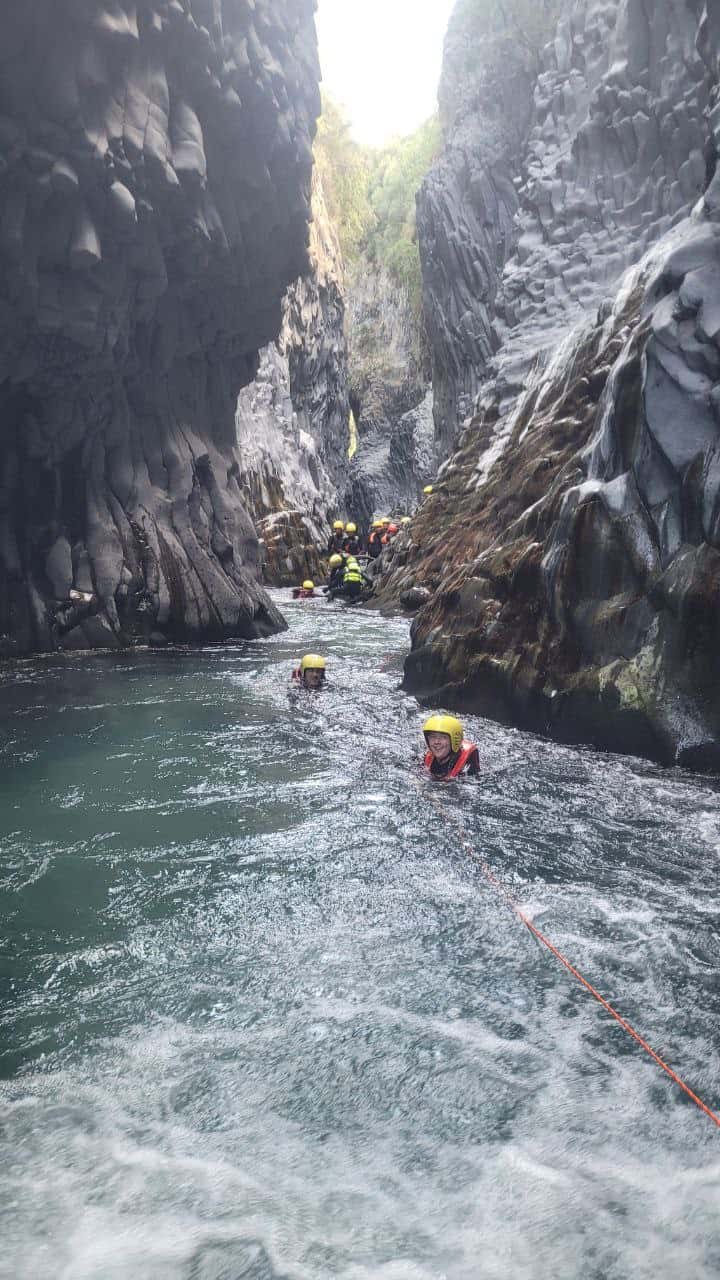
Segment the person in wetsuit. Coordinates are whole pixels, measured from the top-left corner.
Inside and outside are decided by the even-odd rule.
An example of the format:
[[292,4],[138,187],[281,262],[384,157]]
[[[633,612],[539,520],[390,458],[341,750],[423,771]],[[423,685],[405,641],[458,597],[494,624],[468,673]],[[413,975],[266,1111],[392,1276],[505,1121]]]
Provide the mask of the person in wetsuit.
[[307,690],[318,691],[324,686],[326,675],[327,662],[323,656],[316,654],[305,654],[301,660],[299,667],[292,671],[292,683],[298,685]]
[[348,522],[345,528],[345,536],[342,545],[342,549],[347,555],[354,556],[358,555],[361,550],[361,546],[360,541],[357,535],[357,525],[353,522]]
[[355,601],[371,588],[370,582],[363,572],[356,560],[349,558],[344,568],[341,592],[344,597],[350,601]]
[[342,592],[343,579],[345,566],[345,559],[343,555],[336,553],[330,557],[329,563],[330,571],[329,578],[324,590],[327,595],[331,599]]
[[367,549],[368,555],[371,559],[375,559],[381,554],[382,548],[382,541],[383,525],[382,520],[375,520],[372,524],[371,531],[368,540]]
[[480,771],[479,753],[476,745],[464,739],[462,725],[456,718],[445,715],[433,715],[424,723],[423,732],[427,748],[423,763],[433,778],[440,780],[448,780],[460,777],[478,775]]
[[344,538],[344,526],[342,521],[335,520],[332,527],[333,530],[328,543],[327,550],[327,554],[334,554],[339,553],[342,549],[342,545]]

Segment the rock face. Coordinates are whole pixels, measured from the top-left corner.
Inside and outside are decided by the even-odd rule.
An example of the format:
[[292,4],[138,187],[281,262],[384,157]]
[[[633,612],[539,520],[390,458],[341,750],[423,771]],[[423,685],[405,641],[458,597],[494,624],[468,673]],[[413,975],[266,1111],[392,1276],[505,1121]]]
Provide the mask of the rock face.
[[602,3],[567,4],[556,38],[537,82],[526,147],[514,252],[507,260],[495,296],[497,352],[482,389],[477,413],[444,471],[441,485],[393,551],[386,598],[423,586],[433,594],[416,618],[405,682],[422,695],[486,712],[564,738],[702,767],[720,768],[720,227],[718,16],[717,6],[658,0],[650,16],[642,0]]
[[5,13],[0,66],[0,641],[3,652],[130,643],[158,633],[178,639],[260,634],[283,624],[258,585],[260,554],[253,526],[242,505],[234,420],[238,389],[254,376],[257,351],[278,332],[282,292],[306,267],[312,136],[320,102],[312,0],[296,0],[279,6],[267,0],[38,0]]
[[415,315],[406,291],[395,283],[384,269],[363,261],[356,267],[348,289],[348,319],[351,401],[357,426],[358,446],[353,460],[346,497],[346,509],[365,525],[377,514],[414,511],[423,487],[434,475],[432,401],[427,360],[420,331],[420,318]]
[[514,244],[518,196],[514,181],[520,170],[521,154],[530,119],[532,82],[525,55],[516,42],[500,36],[484,34],[466,19],[466,5],[460,2],[452,16],[446,38],[439,102],[444,144],[440,155],[417,195],[417,228],[422,268],[425,322],[432,361],[436,465],[448,457],[464,419],[469,415],[499,342],[493,326],[502,270]]
[[318,551],[329,538],[329,519],[342,509],[349,465],[349,382],[345,319],[344,274],[339,245],[326,211],[320,181],[313,175],[310,271],[290,287],[283,301],[283,325],[278,340],[262,351],[257,378],[239,394],[236,423],[240,465],[239,481],[246,503],[265,545],[264,571],[267,582],[285,586],[322,573]]

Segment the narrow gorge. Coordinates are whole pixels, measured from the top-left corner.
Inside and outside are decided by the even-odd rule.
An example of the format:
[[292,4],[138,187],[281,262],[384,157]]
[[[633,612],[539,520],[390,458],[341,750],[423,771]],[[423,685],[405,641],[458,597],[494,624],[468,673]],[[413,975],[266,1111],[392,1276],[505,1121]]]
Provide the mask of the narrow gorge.
[[[476,711],[556,737],[703,767],[720,767],[716,596],[720,582],[720,325],[718,11],[696,0],[614,0],[545,0],[536,6],[457,0],[446,34],[438,122],[382,152],[350,151],[335,107],[321,109],[312,2],[178,0],[93,4],[62,0],[61,34],[48,48],[48,3],[13,13],[1,55],[0,153],[0,653],[6,657],[56,649],[101,648],[265,635],[285,624],[264,588],[323,578],[330,521],[418,514],[381,557],[375,597],[382,610],[416,609],[404,685],[421,698]],[[338,188],[367,187],[349,234]]]

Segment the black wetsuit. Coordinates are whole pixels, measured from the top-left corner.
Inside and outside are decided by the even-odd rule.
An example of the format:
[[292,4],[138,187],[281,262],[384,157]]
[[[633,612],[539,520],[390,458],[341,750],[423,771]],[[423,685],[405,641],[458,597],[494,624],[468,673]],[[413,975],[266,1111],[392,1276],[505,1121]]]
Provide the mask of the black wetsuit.
[[344,564],[332,570],[329,577],[326,589],[327,594],[332,598],[341,592],[345,570]]
[[381,535],[377,530],[373,530],[368,540],[368,547],[367,547],[369,558],[376,559],[381,553],[383,548],[382,545]]

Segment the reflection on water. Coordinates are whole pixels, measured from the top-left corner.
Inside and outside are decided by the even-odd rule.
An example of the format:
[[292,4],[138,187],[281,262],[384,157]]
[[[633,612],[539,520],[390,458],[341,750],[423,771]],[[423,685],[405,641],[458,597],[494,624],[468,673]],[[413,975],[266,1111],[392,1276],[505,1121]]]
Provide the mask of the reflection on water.
[[[285,603],[292,630],[272,640],[193,653],[59,658],[0,669],[0,869],[4,917],[0,1188],[3,1235],[0,1275],[39,1280],[329,1280],[535,1280],[706,1279],[720,1270],[720,1138],[713,1127],[509,915],[462,849],[446,808],[459,813],[467,833],[536,921],[712,1105],[720,1104],[718,952],[720,797],[715,783],[638,762],[560,747],[474,718],[466,726],[482,745],[483,781],[437,788],[438,814],[416,769],[422,711],[397,689],[406,625],[336,607]],[[330,686],[320,697],[288,697],[292,659],[317,648],[330,655]]]

